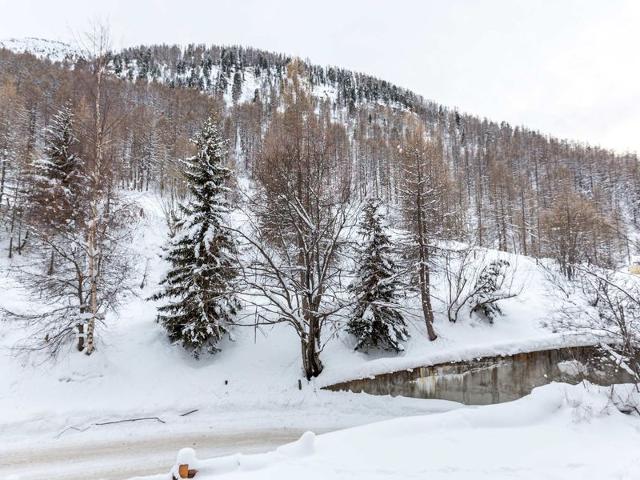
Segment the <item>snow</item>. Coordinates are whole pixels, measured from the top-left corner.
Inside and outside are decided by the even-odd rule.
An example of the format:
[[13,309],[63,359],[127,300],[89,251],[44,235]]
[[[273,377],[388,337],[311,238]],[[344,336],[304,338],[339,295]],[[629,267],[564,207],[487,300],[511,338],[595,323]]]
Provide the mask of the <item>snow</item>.
[[560,372],[572,376],[577,376],[581,374],[586,374],[588,371],[587,367],[580,362],[576,360],[570,360],[568,361],[559,362],[557,366],[558,366]]
[[30,53],[39,58],[47,59],[53,62],[61,62],[68,59],[71,60],[81,57],[80,50],[66,43],[58,41],[31,37],[17,39],[15,38],[0,40],[0,48],[5,48],[16,53]]
[[[297,441],[266,454],[252,455],[237,454],[198,462],[199,480],[314,479],[431,479],[517,480],[562,479],[600,480],[607,479],[632,480],[640,477],[640,457],[636,447],[640,441],[640,417],[621,414],[611,402],[608,390],[585,383],[575,386],[552,384],[534,390],[531,395],[513,402],[475,408],[469,407],[439,414],[398,419],[316,436],[308,431]],[[168,479],[167,474],[147,478],[158,480]]]
[[191,448],[182,448],[178,453],[176,461],[176,464],[186,464],[192,466],[196,468],[197,459],[196,458],[195,450]]
[[[304,380],[300,369],[298,338],[286,328],[236,328],[232,338],[224,341],[218,354],[196,360],[178,345],[172,345],[155,319],[155,305],[145,300],[154,292],[167,266],[159,257],[167,234],[160,201],[154,194],[130,194],[145,214],[139,221],[131,247],[135,251],[137,270],[132,281],[133,289],[117,312],[107,315],[105,323],[97,327],[97,350],[89,357],[74,350],[71,346],[52,363],[40,353],[27,354],[15,352],[14,347],[28,331],[21,323],[0,321],[0,458],[3,448],[38,441],[42,445],[72,445],[107,437],[112,439],[125,438],[135,432],[137,436],[172,435],[196,432],[230,433],[240,430],[307,429],[336,429],[399,416],[421,414],[459,407],[451,402],[424,402],[414,399],[393,399],[321,391],[318,383]],[[28,293],[21,288],[4,254],[0,260],[0,306],[19,312],[34,304]],[[136,417],[157,417],[166,423],[151,420],[102,426],[94,424]],[[138,288],[148,263],[147,285],[143,291]],[[298,390],[298,379],[302,379],[302,390]],[[193,414],[180,416],[195,409]]]
[[[417,297],[407,294],[402,300],[411,337],[400,354],[354,352],[354,340],[343,332],[327,331],[333,337],[321,354],[325,369],[320,377],[309,382],[302,378],[298,337],[284,325],[238,329],[220,345],[221,353],[196,360],[179,346],[171,344],[155,319],[155,304],[147,301],[168,267],[159,256],[168,236],[159,197],[151,193],[126,193],[143,211],[131,245],[137,259],[133,287],[118,311],[109,314],[98,330],[98,349],[90,358],[70,348],[52,363],[40,353],[26,355],[13,349],[32,330],[17,321],[0,323],[0,478],[83,478],[84,471],[98,469],[103,451],[119,451],[119,462],[156,467],[162,464],[151,450],[163,441],[179,440],[173,473],[183,463],[202,470],[197,479],[308,478],[329,479],[442,478],[453,479],[640,478],[640,456],[636,453],[640,432],[639,417],[621,414],[611,401],[608,390],[586,384],[572,387],[555,383],[535,390],[530,396],[511,403],[476,408],[445,401],[382,397],[321,390],[324,385],[434,364],[568,346],[597,344],[599,336],[558,333],[552,327],[557,301],[550,293],[551,286],[536,259],[490,251],[488,259],[505,259],[515,266],[514,285],[522,293],[499,304],[504,313],[491,324],[465,314],[455,325],[447,321],[444,310],[445,286],[442,278],[434,272],[433,298],[436,311],[437,342],[428,342]],[[29,257],[8,260],[0,255],[0,306],[16,312],[39,308],[37,299],[21,288],[14,267]],[[33,38],[0,40],[0,47],[56,61],[78,58],[78,51],[63,43]],[[198,437],[216,440],[245,452],[204,461],[190,447]],[[247,69],[238,103],[252,102],[257,88],[266,101],[266,76]],[[308,429],[298,440],[257,456],[245,453],[277,442]],[[312,88],[313,96],[335,100],[339,94],[334,86],[320,85]],[[54,462],[36,464],[34,452],[58,452]],[[574,374],[585,368],[577,361],[561,362],[560,371]],[[223,97],[227,106],[232,104],[233,73]],[[133,438],[137,444],[126,456],[122,450]],[[243,216],[234,211],[235,225],[242,230]],[[243,190],[251,189],[246,178],[238,179]],[[216,80],[220,68],[214,65],[209,78]],[[159,81],[168,81],[165,64]],[[146,275],[146,287],[137,288]],[[147,478],[166,479],[166,474]],[[254,438],[256,444],[242,444]],[[334,111],[336,118],[346,112]]]
[[[466,317],[451,325],[437,302],[435,327],[439,335],[437,342],[428,342],[423,322],[418,319],[419,305],[416,298],[404,298],[411,338],[400,355],[366,354],[353,351],[353,339],[342,332],[329,342],[321,357],[326,369],[319,378],[308,382],[302,377],[298,337],[284,325],[254,328],[235,328],[233,338],[223,341],[220,353],[196,360],[179,346],[171,344],[155,319],[155,305],[145,300],[154,292],[167,267],[160,257],[167,233],[160,199],[152,192],[127,194],[143,211],[132,242],[137,267],[130,292],[117,312],[109,314],[97,331],[98,348],[90,358],[70,348],[54,362],[47,361],[41,353],[19,354],[12,348],[30,331],[17,322],[0,322],[0,457],[18,448],[28,449],[36,441],[40,448],[64,449],[77,448],[107,439],[116,443],[126,439],[167,438],[196,433],[203,435],[312,430],[318,433],[397,417],[418,416],[461,409],[459,403],[323,391],[320,387],[339,381],[435,363],[591,342],[591,338],[562,336],[545,326],[552,315],[552,305],[544,284],[544,276],[531,258],[517,258],[517,280],[526,286],[520,296],[503,302],[504,317],[497,318],[493,325]],[[252,461],[255,468],[290,472],[306,461],[311,466],[333,462],[336,469],[349,468],[328,445],[334,437],[357,461],[354,465],[375,477],[380,473],[365,466],[364,458],[396,461],[378,450],[373,441],[366,440],[361,453],[354,452],[362,435],[385,439],[384,427],[376,426],[354,431],[353,443],[347,433],[316,437],[307,436],[302,446],[291,447],[301,453],[297,457],[286,448],[275,455],[285,460],[276,464],[242,456],[245,467]],[[460,435],[471,435],[481,452],[492,445],[466,424],[468,418],[479,418],[483,415],[465,407],[461,417],[436,415],[390,425],[389,442],[397,436],[396,429],[406,429],[407,440],[422,444],[450,461],[445,446],[452,450],[457,441],[453,431],[440,442],[422,429],[441,428],[438,418],[452,419]],[[17,281],[12,265],[3,254],[0,260],[0,305],[13,311],[38,306]],[[554,436],[560,428],[525,423],[521,439],[532,449],[545,442],[527,440],[527,429],[545,429]],[[143,417],[150,419],[106,425],[97,424]],[[502,448],[509,452],[509,442],[489,436]],[[505,407],[508,416],[513,411],[525,412],[525,407]],[[145,289],[139,289],[146,265],[148,269]],[[429,474],[438,475],[436,466],[427,466]],[[433,295],[441,297],[442,285],[437,285]],[[228,478],[247,473],[233,470]],[[235,466],[239,460],[225,460]],[[419,459],[425,453],[414,451]],[[15,257],[14,262],[29,261]],[[536,394],[538,399],[548,394]]]
[[[525,352],[538,351],[563,347],[572,347],[592,345],[599,340],[591,335],[581,334],[543,334],[536,331],[529,336],[513,337],[517,340],[505,341],[492,341],[490,335],[487,339],[482,331],[476,334],[477,344],[472,343],[477,326],[466,329],[462,327],[459,335],[453,338],[449,337],[443,338],[429,349],[414,345],[415,340],[408,342],[411,349],[402,356],[355,360],[352,366],[342,366],[338,369],[328,366],[328,370],[319,379],[322,385],[330,385],[352,379],[368,378],[379,374],[450,362],[458,362],[494,356],[507,356]],[[499,328],[496,337],[500,338],[509,331],[505,328],[502,332]]]

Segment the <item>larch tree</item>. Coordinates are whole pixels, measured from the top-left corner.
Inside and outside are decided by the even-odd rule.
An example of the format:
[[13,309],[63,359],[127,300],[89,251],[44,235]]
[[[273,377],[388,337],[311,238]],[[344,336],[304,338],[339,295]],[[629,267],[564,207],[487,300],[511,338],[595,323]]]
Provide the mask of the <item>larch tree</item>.
[[612,235],[613,231],[607,218],[598,211],[593,201],[583,195],[576,193],[565,187],[560,189],[555,198],[553,206],[546,209],[541,213],[541,229],[544,240],[542,247],[542,254],[552,258],[557,261],[563,274],[570,280],[574,277],[577,266],[582,263],[586,263],[594,265],[610,265],[611,251],[615,245],[615,240]]
[[240,306],[235,294],[234,281],[237,275],[235,255],[236,247],[233,237],[225,222],[229,207],[225,197],[229,190],[226,184],[232,172],[224,166],[226,144],[212,118],[206,121],[194,140],[197,154],[184,162],[184,175],[191,196],[179,209],[180,217],[175,226],[175,233],[169,244],[166,260],[171,264],[171,268],[161,283],[163,290],[151,298],[159,300],[166,299],[167,303],[159,307],[158,320],[166,330],[170,339],[180,343],[198,357],[203,349],[213,353],[218,350],[217,345],[228,331]]
[[356,350],[374,348],[398,351],[403,351],[402,342],[408,338],[408,333],[404,319],[397,302],[398,296],[398,289],[401,285],[398,275],[398,270],[393,260],[393,247],[379,210],[379,201],[369,199],[364,208],[364,217],[360,225],[360,235],[364,241],[358,253],[356,279],[350,286],[349,290],[355,298],[355,304],[346,330],[357,339]]
[[417,278],[422,310],[429,340],[434,341],[437,337],[433,326],[434,318],[431,296],[431,268],[433,249],[432,243],[434,238],[444,235],[447,219],[444,207],[446,203],[447,185],[447,172],[437,142],[427,139],[423,127],[419,125],[415,125],[400,148],[400,158],[403,169],[402,185],[400,189],[400,195],[405,219],[411,234],[412,243],[411,249],[417,258]]

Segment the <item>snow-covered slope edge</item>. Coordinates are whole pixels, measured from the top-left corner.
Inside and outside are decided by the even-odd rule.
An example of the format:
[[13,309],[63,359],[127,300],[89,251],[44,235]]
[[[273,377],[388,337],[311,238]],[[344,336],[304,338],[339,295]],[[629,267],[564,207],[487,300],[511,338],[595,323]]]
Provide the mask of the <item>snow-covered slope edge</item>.
[[[110,314],[98,332],[99,343],[96,352],[90,358],[70,347],[52,362],[40,353],[27,354],[15,352],[14,346],[24,339],[26,330],[23,325],[13,322],[0,322],[0,436],[0,458],[4,448],[37,438],[41,442],[66,442],[85,441],[105,435],[117,438],[135,429],[137,435],[166,435],[170,432],[206,431],[213,426],[216,432],[294,427],[333,429],[398,416],[422,414],[435,410],[457,408],[450,402],[425,403],[414,399],[396,399],[390,402],[385,397],[353,396],[321,391],[312,383],[303,382],[303,389],[298,391],[298,381],[301,377],[297,337],[285,328],[235,329],[234,338],[224,341],[220,354],[196,360],[179,346],[170,343],[161,327],[155,322],[156,310],[153,303],[146,300],[155,290],[166,266],[159,256],[167,234],[160,199],[151,193],[143,194],[130,193],[130,200],[135,200],[143,213],[136,228],[132,246],[137,267],[132,280],[133,287],[118,312]],[[10,263],[3,256],[0,262],[0,287],[4,293],[0,298],[0,306],[16,311],[29,307],[33,299],[21,288]],[[148,422],[97,427],[96,423],[134,417],[158,417],[166,423]],[[146,287],[140,291],[138,285],[148,265]]]
[[[608,389],[587,384],[574,386],[551,384],[534,390],[531,395],[513,402],[476,408],[467,408],[428,416],[397,419],[319,436],[307,431],[298,441],[266,454],[254,455],[237,455],[201,461],[184,451],[178,462],[189,462],[190,466],[199,470],[198,477],[203,480],[232,478],[236,480],[275,478],[282,480],[304,478],[312,480],[373,478],[382,480],[407,478],[499,480],[517,478],[521,480],[546,478],[583,479],[631,479],[640,477],[640,468],[635,447],[640,441],[640,417],[621,414],[611,402]],[[146,480],[166,480],[171,475],[157,475]]]

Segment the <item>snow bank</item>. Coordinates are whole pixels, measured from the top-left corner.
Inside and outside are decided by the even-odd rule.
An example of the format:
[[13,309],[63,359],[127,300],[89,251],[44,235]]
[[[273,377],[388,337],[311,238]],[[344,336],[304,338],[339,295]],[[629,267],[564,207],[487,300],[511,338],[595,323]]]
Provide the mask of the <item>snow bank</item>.
[[432,351],[425,350],[405,357],[387,358],[382,358],[360,363],[350,368],[337,371],[333,369],[319,378],[319,384],[328,385],[354,379],[367,378],[386,373],[451,362],[458,362],[496,356],[508,356],[521,353],[546,350],[564,347],[576,347],[593,345],[598,343],[599,337],[586,334],[564,334],[558,333],[529,338],[525,338],[513,341],[498,341],[494,343],[490,342],[485,344],[453,346],[446,349],[435,343]]
[[[583,480],[628,479],[640,478],[640,461],[636,448],[640,441],[640,417],[621,414],[611,403],[608,390],[588,384],[574,386],[551,384],[534,390],[532,394],[514,402],[476,408],[470,407],[436,415],[397,419],[314,437],[306,433],[299,441],[267,454],[252,456],[235,455],[200,462],[199,480],[230,479],[238,480],[265,479],[293,480],[304,479],[414,479],[502,480],[579,479]],[[147,477],[162,480],[167,476]]]

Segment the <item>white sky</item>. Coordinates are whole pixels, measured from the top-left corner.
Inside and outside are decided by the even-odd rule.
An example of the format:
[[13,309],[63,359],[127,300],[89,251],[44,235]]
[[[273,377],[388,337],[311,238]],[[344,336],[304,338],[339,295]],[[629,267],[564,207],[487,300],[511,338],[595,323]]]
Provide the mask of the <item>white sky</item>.
[[239,44],[302,56],[316,63],[338,65],[384,78],[446,105],[491,118],[526,125],[557,136],[576,139],[624,151],[640,151],[640,0],[322,0],[311,3],[300,0],[68,0],[0,0],[0,38],[32,36],[67,41],[86,29],[91,19],[108,20],[116,46],[156,43],[178,43]]

